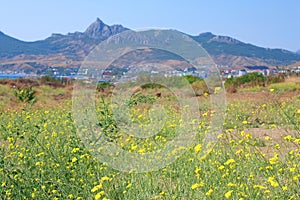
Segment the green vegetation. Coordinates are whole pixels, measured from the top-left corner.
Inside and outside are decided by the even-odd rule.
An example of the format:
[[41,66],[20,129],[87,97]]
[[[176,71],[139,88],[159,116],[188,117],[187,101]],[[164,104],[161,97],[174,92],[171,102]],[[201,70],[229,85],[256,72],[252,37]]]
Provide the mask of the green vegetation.
[[107,88],[114,87],[114,85],[108,82],[102,82],[97,84],[97,89],[98,91],[102,91]]
[[36,94],[36,91],[31,88],[33,87],[27,87],[23,88],[19,88],[14,92],[16,93],[14,93],[18,100],[24,103],[29,105],[29,107],[33,107],[32,106],[37,100],[37,98],[35,94]]
[[299,91],[300,89],[300,83],[290,82],[285,82],[283,83],[275,83],[271,84],[268,86],[270,89],[274,89],[276,92],[281,93],[286,92]]
[[270,84],[283,82],[285,78],[283,78],[285,77],[280,75],[271,77],[266,77],[259,73],[255,73],[249,73],[239,77],[230,78],[226,79],[225,83],[225,87],[226,87],[228,92],[236,92],[237,89],[242,88],[243,88],[243,91],[249,91],[254,90],[254,91],[258,90],[263,87],[270,85]]
[[191,84],[195,83],[197,81],[202,81],[204,80],[200,78],[195,76],[189,75],[184,76],[184,78]]
[[[203,139],[211,129],[210,119],[215,115],[220,115],[210,108],[210,96],[201,96],[194,99],[199,101],[201,116],[193,121],[198,123],[195,132],[195,143],[187,148],[185,153],[169,165],[159,170],[142,173],[121,172],[111,168],[109,163],[102,163],[93,156],[95,152],[90,152],[82,142],[77,134],[72,112],[70,96],[64,96],[64,101],[58,101],[52,98],[59,94],[68,94],[69,87],[56,88],[52,86],[36,86],[23,96],[19,90],[17,94],[27,101],[36,95],[39,100],[30,109],[10,108],[1,107],[0,118],[0,199],[94,199],[98,200],[133,199],[247,199],[300,199],[300,162],[300,101],[297,91],[287,89],[291,87],[299,88],[298,84],[282,83],[268,85],[270,90],[253,94],[228,94],[228,104],[223,129],[217,133],[218,141],[208,153],[203,152]],[[95,111],[99,119],[99,126],[106,136],[125,151],[141,154],[154,151],[163,147],[176,136],[174,131],[180,127],[181,110],[176,103],[176,98],[167,98],[164,94],[159,97],[151,95],[153,91],[165,93],[166,88],[145,88],[131,96],[130,117],[131,122],[137,126],[149,123],[149,112],[155,103],[165,108],[167,119],[162,128],[156,132],[148,138],[135,138],[127,132],[120,130],[113,114],[114,105],[110,104],[111,97],[98,98],[95,103]],[[14,89],[7,85],[0,85],[0,97],[6,94],[10,98],[18,98],[13,95]],[[192,84],[199,84],[203,80],[196,80]],[[280,94],[287,94],[291,92],[294,94],[285,97]],[[39,99],[50,100],[44,102]]]
[[[164,78],[166,77],[161,78],[157,77],[158,78],[154,79],[154,83],[148,83],[141,86],[142,89],[156,89],[154,88],[160,89],[164,88],[164,86],[160,84],[157,84],[157,82],[163,83],[167,83],[163,85],[165,85],[174,86],[172,87],[181,88],[186,87],[189,85],[191,85],[194,92],[196,96],[200,96],[204,94],[205,93],[209,93],[209,90],[205,81],[202,79],[198,77],[190,75],[185,75],[187,76],[179,77],[175,77],[177,76],[171,77]],[[142,81],[141,79],[140,82],[142,82],[146,80],[146,77],[144,77]]]
[[141,90],[140,92],[139,90],[138,92],[132,95],[128,103],[128,106],[132,107],[133,106],[138,105],[140,103],[145,103],[152,104],[156,101],[157,97],[155,96],[151,96],[142,94]]
[[249,73],[242,76],[234,78],[230,78],[226,79],[225,86],[226,87],[233,85],[235,88],[240,87],[245,84],[248,84],[253,87],[258,85],[260,86],[264,86],[266,78],[261,74],[257,73]]

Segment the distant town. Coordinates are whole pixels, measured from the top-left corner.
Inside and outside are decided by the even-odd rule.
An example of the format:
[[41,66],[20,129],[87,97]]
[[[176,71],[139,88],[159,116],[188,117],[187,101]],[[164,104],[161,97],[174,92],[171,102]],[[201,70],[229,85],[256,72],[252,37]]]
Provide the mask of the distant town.
[[[28,72],[20,70],[18,71],[14,71],[6,70],[0,71],[0,79],[33,78],[37,78],[41,77],[46,76],[52,77],[58,79],[91,79],[89,78],[97,79],[101,82],[114,82],[121,77],[135,79],[135,75],[140,71],[138,66],[125,66],[123,67],[113,67],[106,69],[92,69],[76,67],[69,68],[63,67],[44,67],[43,70],[35,72]],[[220,76],[225,79],[232,78],[242,76],[248,73],[253,73],[255,72],[263,75],[264,76],[273,76],[279,74],[296,74],[300,73],[300,66],[292,68],[279,67],[257,66],[248,66],[236,68],[233,68],[225,66],[217,66],[220,71]],[[182,69],[174,69],[163,71],[156,68],[150,67],[146,70],[142,71],[152,76],[158,75],[162,75],[166,77],[177,76],[183,76],[190,75],[198,77],[204,79],[209,76],[209,70],[200,70],[193,67]]]

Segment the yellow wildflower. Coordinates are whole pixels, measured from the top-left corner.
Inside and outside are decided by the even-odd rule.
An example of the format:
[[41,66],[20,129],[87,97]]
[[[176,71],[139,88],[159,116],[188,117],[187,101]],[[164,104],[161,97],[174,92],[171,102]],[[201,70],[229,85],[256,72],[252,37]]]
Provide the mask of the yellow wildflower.
[[284,140],[289,141],[291,141],[292,137],[291,135],[288,135],[284,137]]
[[213,189],[210,188],[206,193],[206,196],[210,196],[213,192]]
[[200,150],[201,150],[202,146],[203,145],[200,144],[196,145],[194,149],[197,154]]
[[193,190],[200,187],[204,185],[204,182],[199,182],[201,183],[196,183],[191,186],[191,190],[192,188]]
[[129,183],[126,187],[126,189],[129,189],[131,187],[131,183]]
[[98,185],[94,186],[91,190],[91,192],[95,192],[99,190],[99,189],[103,189],[101,188],[103,187],[101,183]]
[[222,165],[218,167],[219,170],[223,170],[225,168],[224,165]]
[[234,159],[231,159],[227,160],[224,164],[224,165],[228,165],[235,162],[235,160]]
[[286,186],[282,186],[282,190],[285,191],[289,190],[288,189],[288,187]]
[[272,139],[268,136],[266,136],[265,139],[267,141],[271,140]]
[[276,181],[274,177],[270,177],[269,176],[268,181],[271,185],[271,186],[276,187],[280,186],[279,185],[277,181]]
[[229,187],[233,187],[237,185],[235,183],[231,183],[231,182],[227,184]]
[[296,168],[294,167],[292,168],[290,168],[289,171],[291,172],[295,172],[296,170]]
[[74,153],[78,152],[79,150],[79,148],[73,148],[71,152]]
[[97,193],[94,198],[96,199],[94,200],[100,200],[103,195],[104,195],[104,191],[100,191],[102,192]]
[[78,160],[75,156],[73,159],[72,157],[72,163],[74,163]]
[[110,181],[112,179],[106,176],[105,176],[101,178],[100,182],[103,183],[105,181]]
[[226,199],[230,198],[232,194],[233,190],[228,190],[230,191],[226,192],[224,196],[226,197]]
[[242,123],[242,124],[247,125],[248,123],[245,119]]

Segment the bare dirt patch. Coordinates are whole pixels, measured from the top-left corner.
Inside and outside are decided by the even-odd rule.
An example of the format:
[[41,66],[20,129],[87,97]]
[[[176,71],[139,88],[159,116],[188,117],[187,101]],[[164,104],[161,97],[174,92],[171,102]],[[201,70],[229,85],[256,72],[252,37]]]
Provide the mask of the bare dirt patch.
[[[297,131],[285,128],[286,127],[277,127],[272,129],[260,128],[250,128],[245,130],[246,133],[250,133],[253,137],[253,138],[257,139],[265,144],[266,145],[258,147],[260,151],[268,157],[272,157],[273,156],[275,152],[283,155],[287,153],[292,150],[299,148],[299,145],[297,145],[291,142],[284,140],[284,137],[289,135],[294,136],[298,135]],[[279,148],[274,147],[279,144]],[[266,139],[266,137],[268,138],[269,137],[271,139]]]

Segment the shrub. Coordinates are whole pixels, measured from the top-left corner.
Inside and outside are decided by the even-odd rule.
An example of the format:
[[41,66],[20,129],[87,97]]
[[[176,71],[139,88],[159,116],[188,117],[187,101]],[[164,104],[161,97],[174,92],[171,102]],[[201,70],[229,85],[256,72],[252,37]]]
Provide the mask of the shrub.
[[101,82],[97,84],[97,89],[98,91],[102,91],[106,88],[109,88],[114,86],[114,85],[108,82]]
[[268,86],[270,84],[284,82],[285,80],[285,76],[281,74],[282,75],[272,76],[267,77],[267,79],[266,79]]
[[200,79],[192,83],[192,86],[194,90],[196,96],[200,96],[204,94],[204,93],[208,93],[209,95],[209,90],[207,86],[205,81]]
[[202,79],[198,77],[191,75],[187,75],[183,77],[191,84],[197,81],[201,81]]
[[225,87],[228,88],[230,87],[228,86],[232,86],[235,88],[241,87],[245,85],[250,86],[258,86],[256,85],[264,86],[266,81],[266,79],[262,74],[256,73],[248,73],[248,74],[238,77],[234,78],[230,78],[225,81]]
[[149,84],[145,84],[140,87],[143,89],[152,89],[159,88],[163,88],[163,86],[159,84],[153,83],[147,83]]
[[135,106],[139,104],[140,103],[147,103],[152,104],[156,101],[157,97],[155,96],[149,96],[143,95],[141,91],[139,91],[133,95],[132,96],[130,99],[128,103],[129,107]]
[[20,101],[24,103],[29,105],[30,107],[37,101],[36,94],[35,96],[36,92],[36,91],[32,89],[31,85],[30,87],[21,88],[17,88],[17,89],[14,93],[14,94],[17,98]]

